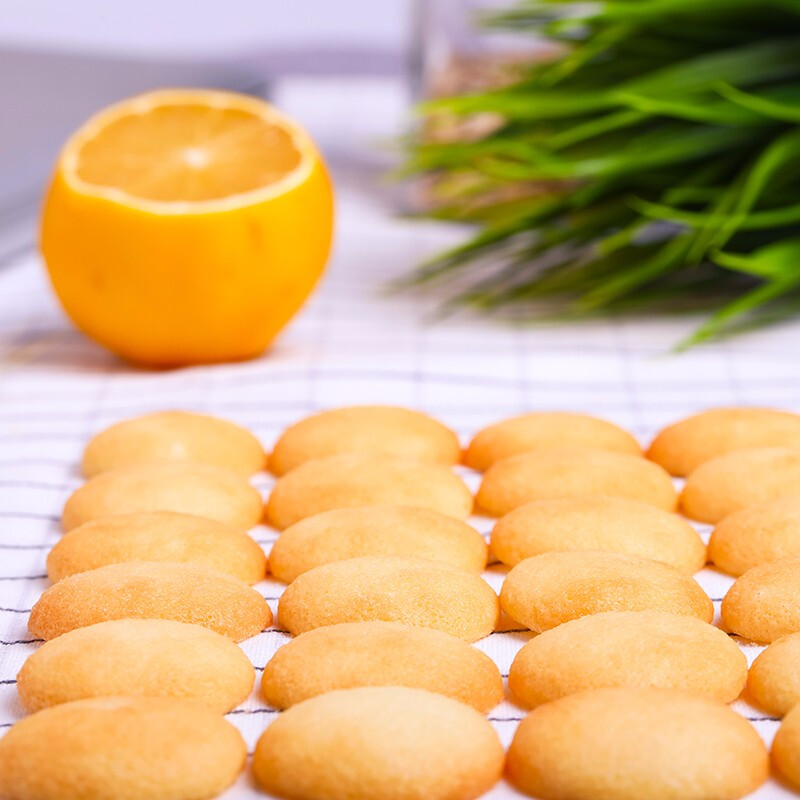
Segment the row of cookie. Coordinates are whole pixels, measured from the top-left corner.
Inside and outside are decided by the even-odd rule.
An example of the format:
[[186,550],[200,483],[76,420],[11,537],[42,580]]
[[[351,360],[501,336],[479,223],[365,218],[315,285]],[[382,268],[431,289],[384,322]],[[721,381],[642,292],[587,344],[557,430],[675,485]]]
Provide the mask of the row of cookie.
[[[739,798],[758,788],[768,776],[768,758],[763,743],[747,722],[722,704],[682,691],[646,688],[598,689],[580,692],[538,707],[519,725],[506,757],[495,732],[484,718],[468,706],[427,691],[403,687],[368,687],[330,692],[298,704],[275,720],[259,739],[252,765],[258,783],[279,796],[319,800],[370,800],[388,795],[400,798],[471,800],[492,788],[504,770],[513,784],[533,796],[555,800],[628,800],[634,798],[701,800],[710,797]],[[244,745],[235,729],[209,709],[186,699],[112,697],[66,703],[31,716],[8,733],[0,754],[4,796],[11,798],[149,800],[157,798],[184,800],[215,796],[235,779],[244,762]],[[791,713],[774,739],[773,761],[786,777],[792,779],[800,736],[800,714]]]
[[[768,776],[767,754],[761,740],[747,722],[722,706],[739,696],[747,673],[745,656],[725,634],[711,626],[712,604],[695,582],[672,567],[649,560],[603,552],[584,551],[546,554],[525,560],[510,572],[500,600],[509,615],[544,633],[525,646],[512,664],[509,681],[515,696],[538,708],[520,726],[509,751],[506,772],[514,784],[531,795],[559,800],[591,798],[674,797],[674,763],[680,763],[687,778],[681,797],[741,797],[756,789]],[[342,652],[353,632],[324,626],[369,614],[421,625],[452,625],[451,631],[472,638],[477,634],[443,611],[457,596],[437,596],[434,602],[413,603],[424,594],[420,587],[442,583],[442,570],[409,560],[363,557],[319,566],[298,576],[283,595],[278,611],[281,624],[300,637],[278,652],[264,682],[278,674],[280,688],[306,689],[309,678],[315,692],[338,689],[338,681],[379,680],[409,682],[408,675],[386,677],[386,658],[400,658],[403,648],[370,650],[368,646]],[[794,767],[800,743],[800,713],[789,718],[776,739],[774,758],[777,770],[800,787],[800,774]],[[291,749],[292,756],[280,762],[287,769],[312,774],[315,787],[321,779],[305,749]],[[479,620],[484,598],[465,583],[460,586],[460,612]],[[341,798],[362,796],[349,784],[343,789],[324,779],[325,793],[299,796]],[[766,694],[783,691],[781,669],[764,670]],[[606,603],[608,608],[666,608],[673,613],[642,612],[595,614]],[[360,759],[343,765],[346,774],[364,775]],[[680,690],[710,694],[715,700],[688,699]],[[607,726],[614,733],[609,740],[597,738],[596,730]],[[576,738],[575,716],[588,718]],[[289,784],[277,780],[271,787],[278,792]],[[660,686],[680,687],[659,695]],[[433,672],[439,688],[448,684]]]
[[[291,491],[294,487],[290,485],[288,489],[284,488],[283,497],[278,499],[284,499],[283,503],[278,506],[291,516],[297,516],[301,518],[306,517],[309,511],[307,499],[308,483],[307,481],[299,487],[299,491],[295,486],[295,492]],[[354,489],[352,482],[347,480],[350,475],[338,473],[334,478],[341,479],[344,477],[344,484],[341,488],[344,490],[344,494],[336,494],[326,493],[324,499],[330,504],[336,505],[348,503],[350,499],[347,495],[348,492],[353,493]],[[287,481],[300,472],[307,471],[312,469],[316,472],[319,472],[321,466],[327,463],[324,459],[305,463],[305,467],[300,467],[296,468],[293,474],[288,476],[283,480]],[[173,476],[178,473],[184,478],[188,472],[198,467],[179,467],[176,466],[168,468],[173,471]],[[341,557],[358,553],[358,546],[364,546],[365,539],[360,542],[355,542],[355,549],[356,553],[353,553],[353,547],[351,544],[351,549],[349,553],[341,553],[336,557]],[[113,492],[108,505],[111,507],[107,510],[117,511],[119,510],[114,501]],[[133,499],[136,495],[133,491],[128,496],[129,501]],[[340,459],[344,458],[349,460],[353,458],[352,456],[335,457]],[[364,461],[371,462],[375,460],[367,457]],[[696,550],[697,541],[696,536],[693,543]],[[382,483],[391,485],[392,481],[385,481]],[[362,462],[362,457],[358,457],[359,466]],[[146,493],[146,499],[151,499],[150,494]],[[142,557],[143,553],[139,552],[136,557]],[[360,500],[364,499],[364,495],[359,495]],[[559,513],[564,514],[566,513],[563,509]],[[371,495],[366,501],[372,500]],[[147,488],[152,488],[148,482]],[[455,477],[448,474],[448,477],[452,478]],[[373,472],[371,477],[376,477]],[[389,466],[395,466],[392,462]],[[412,502],[416,501],[412,497]],[[593,530],[597,530],[596,525]],[[687,543],[691,540],[686,539]],[[315,484],[311,481],[312,486]],[[509,527],[505,526],[504,530]],[[355,470],[360,474],[359,470]],[[167,486],[170,484],[162,484]],[[547,454],[552,456],[552,453]],[[212,501],[215,498],[211,497]],[[595,513],[595,520],[596,518],[596,510]],[[651,553],[646,554],[651,556]],[[668,552],[667,556],[671,555]],[[661,557],[664,558],[663,554]]]
[[502,562],[512,567],[525,558],[549,551],[565,549],[599,549],[644,556],[673,565],[688,573],[697,572],[708,561],[732,576],[739,577],[752,568],[768,562],[800,556],[800,486],[796,495],[748,507],[724,517],[712,530],[707,550],[695,529],[679,516],[640,502],[600,495],[591,495],[535,501],[518,507],[501,518],[493,528],[490,541],[491,552]]
[[273,618],[264,598],[242,581],[204,564],[139,561],[109,565],[66,577],[44,592],[33,608],[28,627],[46,642],[26,660],[16,679],[22,705],[33,714],[16,723],[0,741],[0,795],[7,800],[105,800],[168,800],[216,796],[235,780],[244,767],[247,753],[241,734],[221,716],[248,696],[255,681],[255,668],[234,641],[258,634]]
[[[180,412],[160,412],[125,421],[105,430],[90,441],[83,458],[83,471],[88,478],[112,468],[157,460],[184,460],[215,464],[249,476],[267,467],[276,475],[285,474],[306,461],[347,452],[391,455],[450,466],[459,463],[483,472],[499,460],[535,450],[562,447],[585,447],[642,456],[642,448],[632,435],[612,423],[588,415],[566,412],[533,412],[493,424],[476,433],[463,454],[456,434],[443,424],[418,411],[392,406],[360,406],[340,408],[315,414],[289,427],[277,442],[269,459],[253,435],[232,423],[203,415]],[[771,447],[800,447],[800,415],[765,408],[722,408],[702,412],[665,428],[654,439],[644,454],[674,476],[684,477],[711,458],[738,450]]]
[[[501,518],[491,533],[491,552],[510,567],[533,555],[564,549],[596,549],[639,555],[667,563],[691,574],[706,564],[706,548],[696,531],[678,516],[641,502],[601,495],[541,500],[520,506]],[[314,566],[359,555],[416,555],[479,571],[486,566],[487,550],[482,538],[464,522],[434,511],[410,506],[367,506],[329,510],[300,520],[283,531],[270,556],[271,570],[275,577],[287,583]],[[265,577],[267,563],[262,550],[249,536],[215,520],[169,511],[141,512],[98,517],[70,530],[48,555],[48,574],[53,580],[110,563],[134,560],[192,560],[206,563],[252,584]],[[762,563],[800,556],[800,497],[791,497],[738,511],[722,520],[713,530],[707,551],[710,561],[736,577]]]
[[[464,483],[445,466],[381,453],[348,452],[306,460],[279,479],[266,505],[266,519],[281,530],[305,517],[344,505],[405,504],[429,507],[462,519],[473,511],[473,498]],[[638,500],[674,512],[679,499],[668,473],[655,463],[637,456],[586,447],[563,447],[540,449],[499,460],[487,469],[475,500],[479,510],[499,517],[526,503],[557,497],[599,494]],[[109,513],[167,508],[210,516],[240,527],[251,527],[263,518],[260,497],[240,474],[219,465],[174,459],[112,468],[97,475],[71,497],[65,506],[64,525],[68,528]],[[681,495],[680,507],[688,517],[715,523],[734,512],[753,505],[800,494],[800,449],[783,448],[741,450],[710,459],[690,474]],[[169,419],[192,419],[192,425],[207,425],[212,429],[221,421],[195,415],[173,414]],[[171,452],[183,453],[186,449],[176,446]],[[154,451],[148,447],[141,457]]]
[[[237,670],[232,654],[207,640],[203,646],[192,634],[196,627],[175,621],[198,622],[237,639],[257,633],[270,619],[258,619],[263,601],[247,588],[233,591],[233,577],[223,586],[212,568],[194,563],[138,561],[147,555],[210,563],[253,581],[264,575],[264,557],[255,558],[251,542],[222,523],[167,511],[155,511],[118,516],[92,515],[89,521],[71,529],[48,557],[48,572],[59,581],[35,604],[29,623],[30,630],[48,641],[26,664],[19,676],[19,691],[28,708],[46,707],[13,729],[0,753],[9,784],[23,793],[30,767],[54,797],[68,797],[72,787],[39,761],[43,743],[71,760],[67,775],[79,777],[79,791],[117,797],[124,777],[128,779],[124,790],[134,796],[180,797],[202,784],[204,797],[217,793],[242,769],[235,747],[227,747],[218,724],[184,739],[180,747],[165,748],[182,767],[194,748],[206,753],[216,743],[223,755],[190,779],[188,772],[177,768],[155,791],[150,783],[158,779],[162,758],[156,758],[155,776],[149,764],[150,748],[135,744],[119,728],[125,716],[133,717],[134,737],[147,740],[156,719],[167,729],[153,740],[159,742],[166,733],[180,733],[179,713],[195,728],[202,722],[193,709],[150,707],[118,695],[181,692],[228,708],[242,699],[242,692],[252,685],[252,667]],[[490,725],[475,712],[466,713],[455,701],[429,699],[422,694],[410,708],[409,724],[430,731],[432,712],[438,721],[440,743],[435,735],[432,744],[451,752],[457,743],[447,740],[448,717],[458,721],[458,729],[476,729],[495,748],[484,757],[496,765],[493,784],[502,768],[504,753]],[[186,463],[182,465],[144,465],[134,468],[148,484],[127,487],[132,509],[153,501],[151,475],[160,471],[173,491],[185,475],[219,477],[226,468]],[[230,523],[238,520],[231,508],[245,520],[244,490],[226,507],[224,490],[205,494],[205,506]],[[146,782],[137,774],[126,776],[106,766],[111,761],[103,749],[111,741],[128,765],[149,766]],[[261,783],[269,784],[269,761],[275,747],[260,742],[253,762]],[[480,569],[486,562],[486,545],[476,532],[452,518],[439,519],[469,533],[473,552],[479,548]],[[77,749],[57,745],[59,723],[79,726]],[[454,640],[490,664],[503,693],[499,671],[487,657]],[[80,761],[90,736],[94,759]],[[77,699],[81,693],[111,697],[104,701]],[[121,506],[108,496],[103,511],[112,512]],[[178,485],[177,492],[190,500],[193,492]],[[449,782],[461,783],[464,775],[458,770]],[[483,583],[491,595],[496,619],[497,596]],[[110,739],[95,743],[101,728]],[[156,497],[155,507],[174,507]]]
[[[241,690],[252,684],[252,666],[248,678],[230,681],[233,669],[222,680],[218,669],[209,669],[209,660],[228,670],[231,666],[215,647],[204,644],[205,657],[198,660],[192,676],[176,666],[193,657],[191,636],[152,628],[154,617],[168,616],[168,624],[195,629],[174,620],[202,623],[236,639],[254,634],[271,621],[269,611],[260,595],[209,567],[191,563],[133,561],[109,564],[118,558],[139,559],[148,552],[159,553],[159,537],[168,556],[208,561],[254,580],[264,573],[264,557],[255,558],[246,536],[236,534],[220,523],[171,512],[155,512],[118,516],[92,515],[92,520],[70,531],[47,560],[50,573],[63,579],[42,596],[31,613],[29,628],[47,641],[20,672],[20,692],[28,706],[36,706],[36,699],[58,697],[59,710],[45,708],[16,727],[0,751],[9,784],[24,795],[30,759],[43,755],[25,739],[38,730],[36,738],[52,746],[56,721],[63,714],[94,737],[102,726],[108,734],[119,734],[106,712],[123,717],[142,711],[140,737],[148,735],[148,715],[171,717],[184,712],[179,709],[143,709],[129,697],[109,699],[99,707],[90,700],[73,700],[69,692],[110,695],[145,692],[166,684],[207,700],[203,693],[220,693],[220,683],[228,687],[221,699],[226,708],[241,698]],[[102,765],[114,760],[100,757],[99,776],[96,763],[71,764],[69,770],[55,773],[40,763],[37,780],[54,796],[68,796],[74,786],[59,786],[59,776],[80,774],[79,794],[96,778],[96,790],[117,797],[121,775],[104,773]],[[202,474],[216,480],[226,469],[207,465],[144,465],[137,469],[141,475],[174,466],[171,477]],[[215,773],[217,791],[237,773],[232,758],[237,748],[229,748]],[[165,796],[177,796],[188,787],[189,776],[177,770],[164,783]],[[193,744],[207,749],[221,730],[211,726],[211,742],[200,742],[195,734],[176,755],[179,763],[187,763],[185,748]],[[143,753],[130,753],[131,741],[123,735],[121,742],[126,764],[147,764]],[[127,790],[137,797],[153,790],[134,775]],[[229,507],[221,503],[223,519],[230,508],[242,512],[245,495],[242,491]],[[139,485],[139,497],[152,501],[148,486]],[[225,490],[210,498],[206,508],[225,498]],[[206,769],[199,779],[209,785],[212,777]],[[170,658],[162,655],[169,635],[171,651]],[[208,671],[204,684],[197,672],[204,665]],[[198,715],[188,708],[185,712],[194,724]],[[128,646],[117,649],[120,638],[129,639]],[[118,508],[111,497],[107,511]],[[485,544],[481,539],[482,560],[485,564]],[[70,680],[77,671],[84,680]],[[192,495],[179,486],[177,494]],[[67,747],[66,758],[77,754]],[[150,670],[143,680],[143,668]]]
[[[456,601],[471,602],[469,638],[477,639],[493,631],[497,614],[495,593],[476,575],[486,562],[486,546],[481,537],[464,523],[422,509],[385,507],[336,510],[304,520],[283,533],[273,549],[272,568],[278,578],[293,583],[279,602],[280,622],[293,633],[331,622],[351,621],[347,614],[360,614],[358,598],[366,596],[379,605],[387,594],[395,604],[381,612],[426,620],[426,601],[451,633],[465,635],[457,613],[450,622],[446,613]],[[268,624],[269,610],[260,596],[233,580],[217,579],[205,604],[194,591],[191,609],[181,602],[201,566],[113,563],[163,558],[203,562],[254,582],[264,575],[265,557],[250,538],[207,520],[164,512],[99,519],[67,534],[50,555],[47,568],[54,579],[73,574],[47,591],[36,605],[29,621],[33,633],[47,639],[80,625],[120,617],[171,613],[184,620],[202,620],[226,590],[229,614],[221,631],[242,639]],[[535,630],[545,630],[585,614],[614,609],[650,609],[689,613],[709,620],[713,606],[697,584],[674,567],[630,554],[585,550],[553,551],[518,561],[505,580],[500,600],[508,615]],[[800,559],[783,559],[751,569],[736,581],[722,602],[723,619],[730,631],[764,643],[800,630]],[[117,591],[136,581],[140,593]],[[511,535],[499,538],[514,555]],[[319,604],[319,596],[337,601],[335,607]],[[158,610],[148,599],[158,589]],[[385,556],[422,556],[427,561]],[[375,554],[353,560],[360,552]]]
[[[112,499],[107,511],[69,532],[48,555],[48,573],[56,583],[42,594],[30,613],[29,629],[46,643],[25,661],[16,682],[22,705],[33,714],[14,725],[0,742],[0,795],[8,800],[102,798],[188,798],[215,796],[229,786],[244,768],[247,754],[243,737],[222,715],[248,697],[255,682],[255,668],[235,642],[257,634],[273,621],[266,599],[248,585],[264,578],[267,559],[258,544],[242,531],[217,519],[245,520],[242,510],[261,506],[259,494],[228,468],[187,462],[176,468],[197,469],[217,490],[209,505],[220,503],[222,512],[209,519],[162,510],[118,516]],[[249,440],[251,435],[216,419],[209,428]],[[176,476],[177,489],[189,503],[192,485]],[[140,487],[138,498],[147,506],[147,489]],[[130,445],[148,450],[148,443],[134,440]],[[227,499],[224,491],[232,486],[234,495]],[[147,462],[135,469],[148,472]],[[209,422],[199,418],[204,431]]]
[[[524,697],[527,691],[541,691],[542,686],[556,687],[556,694],[527,700],[529,705],[537,705],[592,686],[636,686],[640,680],[651,686],[677,686],[730,701],[741,687],[740,670],[741,653],[724,635],[705,623],[669,614],[637,613],[612,613],[586,617],[563,625],[533,640],[522,650],[512,666],[510,681],[515,694]],[[301,636],[280,650],[265,670],[264,687],[267,698],[279,708],[339,687],[381,683],[417,686],[421,683],[427,688],[446,693],[448,685],[456,697],[484,708],[497,701],[498,670],[484,655],[465,645],[460,649],[451,637],[431,631],[411,629],[389,623],[356,623],[350,626],[323,627]],[[143,646],[142,633],[159,623],[124,620],[117,623],[103,623],[66,634],[43,647],[39,652],[53,657],[58,647],[73,651],[72,655],[50,662],[50,676],[58,675],[69,686],[76,672],[85,680],[103,681],[91,667],[94,655],[103,665],[110,656],[109,674],[124,682],[126,674],[140,681],[144,666],[154,682],[153,693],[164,693],[171,679],[184,678],[192,656],[200,657],[195,668],[195,680],[230,682],[232,672],[223,660],[212,664],[210,641],[194,654],[182,647],[180,635],[175,639],[175,631],[163,630],[169,637],[174,661],[163,655],[165,640],[160,641],[161,648]],[[261,780],[272,790],[295,796],[296,784],[287,784],[285,768],[291,766],[305,774],[311,769],[310,779],[320,781],[322,776],[314,771],[315,760],[309,764],[301,760],[305,749],[296,747],[294,727],[276,726],[267,739],[275,746],[259,745],[261,753],[272,757],[275,772],[262,775]],[[705,746],[700,759],[692,755],[693,778],[706,790],[712,775],[725,775],[728,782],[744,781],[759,753],[752,745],[747,747],[749,755],[741,762],[742,753],[737,749],[736,767],[720,772],[718,758]],[[523,774],[517,780],[521,787],[535,793],[542,784],[542,775],[531,786],[525,782],[525,760],[539,758],[542,744],[524,738],[530,726],[519,729],[520,744],[512,747],[508,768],[513,777],[514,759]],[[685,703],[679,695],[668,702],[678,704],[687,715],[703,712],[701,721],[685,718],[682,723],[708,732],[708,712],[713,711],[711,729],[723,721],[709,704]],[[358,716],[360,700],[348,698],[344,707],[338,707],[346,723],[345,709],[357,716],[348,723],[358,726],[351,731],[345,726],[351,736],[374,735],[388,748],[387,732],[364,726]],[[623,694],[617,699],[626,703],[619,711],[622,717],[655,714],[657,697],[633,695],[632,700],[648,700],[631,709],[628,695]],[[653,793],[643,796],[660,797],[665,776],[651,770],[644,776]],[[100,633],[103,626],[118,626],[118,650]],[[319,715],[315,706],[299,717],[301,729]],[[275,748],[301,759],[292,763],[275,755]],[[433,737],[434,752],[439,753],[450,746],[446,738],[440,743]],[[18,759],[16,748],[9,751],[21,768],[31,765],[28,758]],[[786,753],[797,753],[796,743],[788,747],[788,733],[781,738]],[[363,767],[363,754],[354,756],[357,777]],[[198,719],[192,709],[175,709],[174,713],[188,713],[194,724]],[[354,794],[350,793],[319,795],[329,797],[371,796]],[[192,681],[179,680],[184,692],[193,687]],[[187,746],[198,743],[197,733],[185,741]],[[653,742],[663,756],[664,741]],[[608,653],[614,653],[617,663],[608,664]],[[680,752],[681,742],[670,742],[676,749],[674,755]],[[377,717],[396,735],[386,718]],[[105,652],[98,652],[98,642],[105,642]],[[350,763],[342,765],[352,774],[354,765]],[[412,712],[421,701],[412,698]],[[46,727],[44,731],[54,737],[57,732]],[[117,780],[114,774],[104,776],[104,780]],[[17,748],[26,740],[14,738]],[[756,786],[747,784],[742,794]],[[258,774],[260,758],[254,763]],[[195,628],[167,623],[178,628]],[[614,715],[606,708],[611,723]],[[602,770],[593,779],[601,780]],[[58,793],[47,796],[70,797]],[[371,714],[379,711],[373,704]],[[392,777],[379,772],[381,778]],[[89,668],[81,673],[82,664]]]
[[[70,530],[48,556],[48,573],[53,580],[98,566],[129,560],[197,560],[226,571],[252,584],[266,576],[266,560],[260,548],[246,534],[237,532],[230,524],[174,512],[201,505],[200,513],[241,521],[246,516],[242,502],[237,507],[232,493],[212,475],[209,483],[199,480],[218,468],[201,465],[152,466],[143,477],[137,494],[133,488],[120,508],[115,492],[82,516],[90,520]],[[527,557],[559,549],[599,549],[639,555],[667,563],[689,573],[699,570],[706,562],[706,548],[693,528],[677,516],[644,503],[601,495],[554,498],[522,505],[505,515],[496,525],[491,536],[492,552],[510,567]],[[286,583],[313,566],[362,554],[420,556],[479,571],[486,565],[486,548],[481,538],[465,523],[435,511],[399,506],[366,506],[362,508],[337,508],[301,518],[283,531],[271,555],[272,573]],[[800,510],[800,497],[789,498],[735,512],[717,525],[710,539],[710,560],[735,576],[755,566],[779,559],[800,556],[800,531],[795,521]],[[348,497],[327,495],[326,505],[346,505]],[[156,507],[174,511],[117,512]],[[232,503],[236,513],[226,513],[223,499]],[[197,502],[192,499],[200,487],[207,489]],[[243,498],[249,498],[250,486],[245,485]]]

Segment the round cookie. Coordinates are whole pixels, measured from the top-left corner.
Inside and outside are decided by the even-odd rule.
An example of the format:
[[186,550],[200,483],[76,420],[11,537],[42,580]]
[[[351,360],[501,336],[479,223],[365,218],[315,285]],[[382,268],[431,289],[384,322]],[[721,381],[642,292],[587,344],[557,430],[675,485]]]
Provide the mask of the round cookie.
[[89,442],[84,452],[82,466],[84,476],[91,477],[111,469],[157,461],[200,462],[227,468],[247,477],[265,468],[266,456],[258,440],[247,430],[231,422],[204,414],[176,411],[168,411],[149,414],[117,423],[94,436]]
[[164,562],[129,562],[109,565],[65,578],[46,590],[33,607],[29,619],[29,629],[35,636],[48,640],[75,629],[101,622],[128,618],[145,619],[166,619],[202,625],[237,641],[252,637],[271,624],[272,614],[264,598],[248,585],[230,576],[200,564]]
[[694,617],[653,611],[605,612],[568,621],[533,638],[519,651],[511,665],[508,681],[511,691],[527,707],[534,707],[583,690],[610,687],[649,687],[682,689],[699,693],[722,702],[731,702],[739,696],[747,680],[747,661],[742,651],[724,632]]
[[688,475],[702,464],[714,458],[731,452],[748,449],[793,446],[800,447],[800,415],[766,408],[715,408],[696,414],[671,425],[659,432],[648,449],[647,457],[662,466],[673,475],[683,477]]
[[592,495],[605,495],[638,500],[672,512],[676,507],[677,495],[669,475],[658,465],[635,456],[599,450],[571,448],[536,451],[504,459],[491,466],[485,474],[476,498],[477,506],[492,516],[501,516],[526,503],[553,498]]
[[800,631],[800,557],[766,563],[752,568],[735,581],[723,599],[721,609],[723,625],[731,632],[753,641],[769,643],[783,636]]
[[464,463],[475,470],[484,471],[501,459],[537,450],[570,447],[589,448],[641,456],[642,450],[635,438],[625,430],[605,420],[583,414],[566,412],[533,412],[501,421],[479,431],[471,441],[465,453]]
[[258,583],[266,575],[266,557],[258,544],[247,534],[211,519],[172,512],[143,512],[95,519],[67,532],[46,557],[48,575],[54,583],[67,576],[110,564],[134,561],[201,562],[250,584]]
[[464,482],[449,469],[441,465],[381,455],[357,454],[341,454],[306,462],[278,480],[268,500],[266,511],[271,524],[281,530],[307,517],[334,509],[359,507],[371,505],[404,505],[430,509],[464,520],[472,512],[472,495]]
[[0,790],[5,800],[199,800],[215,797],[234,782],[246,763],[246,746],[239,732],[218,713],[199,703],[173,698],[127,697],[106,697],[75,701],[47,708],[16,723],[0,742]]
[[492,530],[491,541],[492,553],[504,563],[513,566],[526,558],[546,552],[569,550],[603,550],[641,556],[669,564],[689,574],[699,571],[706,564],[706,547],[697,532],[683,518],[645,503],[626,499],[600,495],[544,500],[519,506],[501,519]]
[[800,702],[800,632],[779,638],[762,651],[750,667],[747,686],[750,695],[760,707],[769,713],[779,717],[785,715]]
[[494,591],[480,576],[447,565],[422,559],[368,556],[319,566],[301,575],[286,589],[279,601],[278,617],[280,625],[294,635],[324,626],[347,622],[378,621],[398,622],[414,626],[442,630],[467,641],[475,641],[493,632],[499,616],[499,601]]
[[773,740],[771,753],[773,765],[778,773],[796,790],[800,790],[800,709],[796,706],[785,717]]
[[784,558],[800,556],[800,496],[786,498],[746,508],[729,515],[719,522],[712,533],[708,548],[709,560],[728,574],[738,577],[754,566]]
[[267,664],[262,677],[262,688],[267,703],[277,708],[286,708],[315,696],[335,690],[371,686],[403,686],[437,692],[486,712],[498,704],[504,697],[503,682],[497,666],[486,654],[457,638],[438,630],[414,627],[391,622],[372,621],[330,625],[306,632],[280,648]]
[[377,405],[345,407],[327,410],[304,419],[289,427],[277,441],[269,461],[270,471],[279,476],[310,460],[346,453],[353,453],[394,456],[449,466],[459,463],[461,450],[456,433],[425,413],[401,407]]
[[91,697],[122,696],[180,697],[197,700],[221,713],[226,713],[246,699],[252,690],[255,676],[254,668],[242,650],[229,639],[201,626],[160,619],[120,619],[101,623],[73,630],[46,643],[27,659],[17,677],[17,687],[23,707],[30,713],[53,705]]
[[259,493],[241,476],[225,468],[199,463],[153,463],[146,465],[122,467],[99,474],[74,492],[67,500],[62,517],[63,528],[68,530],[103,516],[154,511],[169,511],[192,514],[219,521],[240,529],[249,529],[260,522],[262,514],[262,503]]
[[568,696],[536,708],[520,723],[508,752],[506,772],[512,785],[541,800],[736,800],[755,790],[768,779],[769,767],[767,751],[757,732],[747,721],[722,703],[694,694],[668,689],[644,688],[609,688],[590,690]]
[[689,475],[680,497],[681,509],[686,516],[702,522],[716,523],[732,513],[748,507],[788,497],[800,495],[800,448],[769,448],[738,451],[714,458],[704,463]]
[[713,619],[713,604],[696,581],[673,567],[649,559],[608,552],[587,550],[545,553],[522,561],[510,571],[505,580],[500,595],[501,606],[508,615],[533,631],[542,632],[579,617],[609,611],[657,611],[697,617],[707,623]]
[[257,781],[266,792],[280,797],[328,800],[476,800],[501,778],[505,753],[490,723],[471,707],[435,693],[404,687],[369,687],[331,692],[305,701],[282,713],[266,730],[257,743],[252,766]]
[[482,536],[464,522],[431,510],[404,506],[368,506],[359,508],[336,509],[303,519],[285,530],[274,545],[270,554],[271,573],[279,580],[290,584],[298,575],[323,564],[367,555],[416,557],[439,561],[470,571],[481,572],[486,566],[488,548]]

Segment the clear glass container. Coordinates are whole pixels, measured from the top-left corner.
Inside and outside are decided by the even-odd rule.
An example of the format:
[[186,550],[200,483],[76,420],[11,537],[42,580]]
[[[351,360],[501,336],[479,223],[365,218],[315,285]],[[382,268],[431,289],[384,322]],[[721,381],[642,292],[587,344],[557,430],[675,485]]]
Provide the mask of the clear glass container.
[[414,27],[412,61],[412,88],[415,96],[419,99],[458,94],[500,86],[517,76],[520,66],[550,56],[554,51],[554,46],[531,35],[516,34],[490,28],[482,24],[482,17],[514,6],[514,0],[414,0]]

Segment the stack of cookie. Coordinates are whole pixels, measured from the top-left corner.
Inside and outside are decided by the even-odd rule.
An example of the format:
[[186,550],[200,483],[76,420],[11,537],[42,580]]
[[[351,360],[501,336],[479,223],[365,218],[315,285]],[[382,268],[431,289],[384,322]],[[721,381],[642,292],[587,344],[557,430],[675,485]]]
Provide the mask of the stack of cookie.
[[[174,411],[120,423],[90,441],[82,464],[89,481],[70,497],[64,511],[65,536],[47,557],[52,585],[32,610],[29,628],[46,642],[25,664],[17,679],[21,700],[31,714],[0,740],[0,795],[11,800],[101,798],[198,800],[219,794],[244,768],[242,736],[221,717],[250,694],[255,670],[236,644],[272,624],[271,611],[253,585],[266,575],[266,555],[245,532],[265,517],[281,533],[268,558],[272,576],[287,585],[278,605],[278,625],[293,636],[263,669],[262,694],[271,707],[283,710],[257,742],[252,765],[257,785],[273,795],[300,800],[473,800],[492,788],[504,771],[514,787],[542,800],[734,800],[758,788],[770,773],[767,751],[752,725],[727,707],[744,689],[769,713],[787,717],[773,744],[773,761],[787,781],[800,782],[800,644],[800,416],[758,409],[715,409],[662,430],[645,455],[632,435],[608,422],[576,413],[533,413],[479,431],[463,454],[455,433],[423,413],[392,407],[356,407],[323,412],[296,423],[280,437],[268,461],[277,480],[265,508],[247,479],[267,463],[259,442],[231,422]],[[513,626],[536,633],[516,654],[507,677],[511,698],[530,712],[517,729],[507,755],[485,714],[505,697],[498,665],[471,643]],[[692,576],[708,559],[737,579],[722,604],[723,623],[732,634],[769,645],[750,668],[737,642],[713,624],[713,603]],[[499,596],[481,576],[489,558],[486,541],[465,519],[473,512],[473,495],[453,468],[461,463],[482,475],[476,502],[479,513],[498,518],[491,533],[491,552],[508,571]],[[677,509],[691,519],[716,524],[708,547]],[[672,477],[687,477],[680,498]]]

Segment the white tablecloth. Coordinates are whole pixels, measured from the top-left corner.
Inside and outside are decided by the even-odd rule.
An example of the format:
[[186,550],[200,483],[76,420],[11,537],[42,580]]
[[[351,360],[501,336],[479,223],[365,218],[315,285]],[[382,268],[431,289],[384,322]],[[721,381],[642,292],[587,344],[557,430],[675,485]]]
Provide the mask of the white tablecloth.
[[[81,482],[76,465],[88,436],[117,420],[155,409],[184,408],[219,414],[250,427],[269,446],[285,426],[312,411],[336,405],[379,402],[425,409],[454,427],[464,439],[483,424],[530,409],[586,410],[626,426],[645,442],[663,424],[704,407],[723,404],[763,404],[800,410],[800,325],[793,324],[671,357],[667,351],[697,320],[639,320],[513,328],[489,321],[461,317],[434,324],[425,321],[435,305],[435,299],[385,294],[385,283],[459,235],[443,227],[392,219],[375,197],[350,187],[340,180],[338,240],[330,270],[319,291],[267,356],[249,363],[152,373],[124,366],[71,328],[53,301],[37,257],[30,255],[0,271],[0,725],[6,729],[22,716],[13,679],[25,659],[38,646],[26,629],[28,611],[47,585],[45,553],[59,539],[59,515],[67,495]],[[258,692],[228,717],[243,733],[250,749],[275,712],[265,706]],[[512,657],[531,634],[497,633],[478,643],[507,674]],[[243,644],[256,667],[261,667],[288,636],[272,629]],[[490,715],[505,745],[509,742],[522,711],[507,701]],[[742,703],[735,705],[769,742],[778,723]],[[697,577],[716,602],[722,597],[731,580],[708,569]],[[225,797],[259,797],[245,775]],[[268,581],[258,586],[274,609],[282,586]],[[790,795],[772,782],[754,795],[762,800]],[[276,532],[262,526],[252,532],[268,551]],[[494,566],[485,577],[499,591],[504,571]],[[502,783],[489,796],[496,799],[516,795]],[[263,475],[255,483],[267,494],[271,481]],[[490,529],[489,520],[474,520],[483,532]]]

